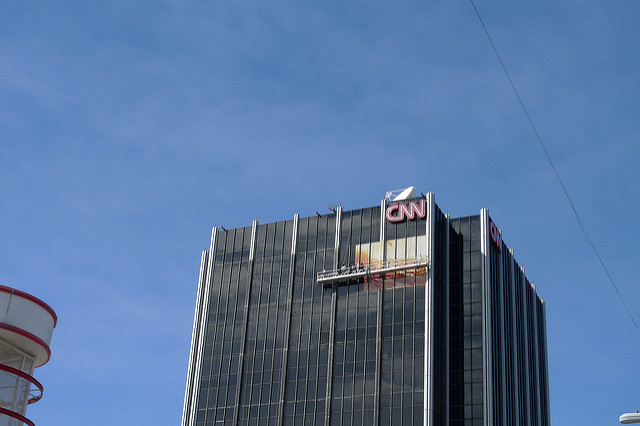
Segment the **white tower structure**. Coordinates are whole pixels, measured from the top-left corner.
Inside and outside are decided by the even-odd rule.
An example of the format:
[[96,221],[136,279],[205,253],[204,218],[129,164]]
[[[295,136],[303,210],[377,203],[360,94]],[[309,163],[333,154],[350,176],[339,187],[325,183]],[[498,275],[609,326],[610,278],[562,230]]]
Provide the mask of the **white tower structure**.
[[27,293],[5,286],[0,286],[0,426],[20,426],[24,425],[35,426],[33,422],[25,417],[27,405],[36,402],[42,398],[43,387],[33,376],[34,369],[43,365],[49,360],[51,352],[49,347],[53,330],[56,326],[57,316],[51,307],[39,299]]

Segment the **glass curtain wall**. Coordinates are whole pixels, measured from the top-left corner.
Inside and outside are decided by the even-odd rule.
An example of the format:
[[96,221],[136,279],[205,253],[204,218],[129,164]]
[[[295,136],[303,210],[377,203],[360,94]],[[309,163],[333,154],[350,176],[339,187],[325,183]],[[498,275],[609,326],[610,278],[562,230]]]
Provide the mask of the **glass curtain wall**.
[[[380,425],[422,425],[424,421],[424,357],[425,335],[425,290],[426,270],[416,269],[400,273],[388,274],[383,278],[382,289],[382,344],[380,372]],[[426,254],[426,220],[417,219],[394,224],[386,222],[386,259],[408,259],[417,258]],[[406,242],[416,240],[415,244]]]
[[450,248],[450,367],[449,373],[450,381],[449,406],[450,424],[454,426],[483,426],[483,372],[482,321],[482,262],[480,224],[480,215],[451,219]]
[[328,375],[329,352],[331,319],[331,289],[325,289],[316,282],[317,272],[332,269],[334,265],[336,214],[301,218],[298,227],[298,239],[293,281],[292,306],[289,348],[286,366],[286,379],[284,397],[283,425],[311,424],[324,424]]
[[[329,420],[331,425],[351,425],[374,424],[374,409],[376,361],[377,290],[362,278],[351,282],[343,282],[331,289],[336,295],[335,329],[333,345],[333,360],[331,394],[331,407]],[[356,249],[379,241],[380,215],[379,207],[342,212],[340,235],[339,267],[361,264],[360,253]]]
[[247,290],[249,258],[249,251],[251,243],[251,227],[246,227],[219,233],[214,256],[214,268],[212,278],[212,295],[207,316],[203,363],[200,378],[199,400],[197,401],[196,424],[200,425],[229,422],[233,418],[236,401],[236,388],[238,384],[237,372],[240,352],[244,309],[244,298]]

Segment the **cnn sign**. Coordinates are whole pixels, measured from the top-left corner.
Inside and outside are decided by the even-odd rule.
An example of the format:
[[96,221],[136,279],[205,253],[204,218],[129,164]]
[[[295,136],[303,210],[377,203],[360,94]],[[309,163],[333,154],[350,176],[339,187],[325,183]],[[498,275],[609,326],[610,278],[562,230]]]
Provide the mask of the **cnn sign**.
[[501,252],[502,240],[501,234],[498,228],[492,220],[490,220],[489,223],[489,234],[492,242],[499,252]]
[[415,220],[416,217],[423,219],[426,217],[426,199],[421,199],[416,201],[410,201],[406,203],[398,203],[392,204],[386,209],[385,216],[388,221],[394,223],[402,222],[406,219],[411,220]]

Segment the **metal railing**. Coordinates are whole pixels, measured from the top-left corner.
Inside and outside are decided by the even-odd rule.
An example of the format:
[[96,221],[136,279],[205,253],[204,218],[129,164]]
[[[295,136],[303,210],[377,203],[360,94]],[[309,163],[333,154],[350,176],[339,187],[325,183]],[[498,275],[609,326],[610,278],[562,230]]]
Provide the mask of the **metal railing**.
[[417,257],[418,258],[392,260],[383,262],[372,263],[367,265],[346,265],[334,270],[322,271],[317,274],[317,282],[326,285],[336,282],[347,281],[358,278],[365,277],[373,277],[393,272],[425,267],[429,268],[429,260],[425,257]]

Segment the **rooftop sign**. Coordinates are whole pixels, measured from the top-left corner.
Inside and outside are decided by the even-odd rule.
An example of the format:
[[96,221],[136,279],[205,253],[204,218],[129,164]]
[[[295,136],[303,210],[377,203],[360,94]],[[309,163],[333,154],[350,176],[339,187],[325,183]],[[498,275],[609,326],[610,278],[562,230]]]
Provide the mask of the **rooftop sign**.
[[388,206],[385,212],[385,216],[388,221],[394,223],[402,222],[406,219],[411,220],[415,220],[416,217],[423,219],[426,217],[426,199],[423,198],[419,200],[410,201],[403,203],[394,203]]
[[491,240],[496,248],[497,248],[498,252],[501,252],[502,243],[502,239],[501,234],[498,228],[492,220],[490,218],[489,223],[489,232]]

